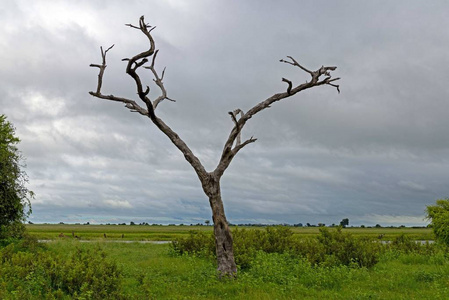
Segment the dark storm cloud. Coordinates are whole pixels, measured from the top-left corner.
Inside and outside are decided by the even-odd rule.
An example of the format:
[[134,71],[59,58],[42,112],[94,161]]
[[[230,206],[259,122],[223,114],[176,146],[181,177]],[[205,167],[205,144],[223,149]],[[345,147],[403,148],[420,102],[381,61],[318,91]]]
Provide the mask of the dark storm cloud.
[[[139,32],[122,25],[136,22],[143,13],[150,24],[158,26],[153,35],[160,50],[156,64],[159,70],[167,67],[164,83],[170,96],[178,101],[163,103],[158,107],[159,114],[188,144],[210,171],[214,168],[232,124],[227,112],[236,108],[247,110],[258,102],[286,88],[280,79],[286,76],[296,85],[309,79],[305,73],[278,60],[290,54],[308,68],[317,69],[323,64],[339,66],[334,76],[342,77],[340,95],[331,87],[319,87],[279,103],[251,119],[242,133],[247,138],[253,135],[259,140],[240,152],[224,177],[222,184],[225,206],[231,222],[337,223],[348,216],[353,224],[423,224],[424,206],[448,195],[449,167],[448,111],[449,106],[445,67],[448,63],[447,4],[443,1],[424,2],[416,1],[341,1],[337,2],[319,1],[213,1],[126,1],[90,1],[64,2],[36,1],[5,1],[0,12],[4,25],[0,30],[1,59],[0,92],[2,110],[14,124],[22,140],[21,149],[27,158],[31,187],[36,193],[32,220],[44,222],[125,222],[198,223],[210,217],[209,207],[196,176],[177,149],[147,120],[126,110],[123,105],[94,99],[86,93],[96,88],[97,70],[87,66],[101,61],[99,47],[115,46],[108,54],[108,67],[104,78],[103,93],[135,98],[135,89],[130,78],[125,76],[123,59],[145,49],[147,45]],[[155,88],[150,95],[158,95]]]

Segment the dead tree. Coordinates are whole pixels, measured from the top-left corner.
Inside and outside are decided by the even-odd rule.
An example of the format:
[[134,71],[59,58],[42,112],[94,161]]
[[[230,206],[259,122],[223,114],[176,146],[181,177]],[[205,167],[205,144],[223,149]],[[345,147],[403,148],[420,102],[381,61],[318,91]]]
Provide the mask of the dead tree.
[[[294,86],[290,80],[283,78],[281,79],[288,84],[286,91],[275,94],[249,109],[246,113],[240,109],[229,112],[234,125],[224,145],[218,165],[213,171],[208,172],[184,141],[165,123],[157,116],[156,109],[163,100],[175,101],[167,96],[167,92],[163,82],[165,67],[160,76],[155,67],[155,62],[158,52],[155,47],[155,42],[150,32],[156,28],[147,24],[142,16],[139,20],[139,25],[125,24],[130,27],[138,30],[148,39],[149,49],[129,58],[122,59],[127,62],[126,72],[134,80],[137,90],[138,100],[103,94],[101,90],[104,72],[106,68],[106,54],[114,45],[105,50],[101,47],[102,64],[90,64],[89,66],[99,68],[98,80],[96,91],[88,92],[93,96],[101,99],[124,103],[126,108],[149,118],[155,126],[161,130],[182,153],[187,161],[195,171],[201,183],[204,192],[208,198],[212,210],[217,261],[220,276],[236,276],[237,270],[234,258],[232,235],[225,215],[220,186],[220,179],[237,153],[246,146],[257,141],[254,137],[241,141],[241,132],[248,120],[258,113],[276,102],[289,97],[310,88],[322,85],[328,85],[334,87],[339,91],[339,86],[334,83],[340,78],[332,78],[329,72],[337,69],[333,66],[327,67],[323,66],[316,71],[312,71],[302,66],[292,56],[287,56],[288,60],[279,60],[282,62],[297,67],[311,76],[310,81]],[[147,69],[153,74],[155,85],[160,89],[160,96],[155,99],[149,99],[150,86],[144,86],[138,72],[142,69]]]

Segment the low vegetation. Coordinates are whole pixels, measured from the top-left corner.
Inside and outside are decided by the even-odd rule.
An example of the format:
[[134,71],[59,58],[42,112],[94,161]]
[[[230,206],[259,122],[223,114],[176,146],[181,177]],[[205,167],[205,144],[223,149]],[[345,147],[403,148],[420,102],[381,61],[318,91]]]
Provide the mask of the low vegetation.
[[262,229],[234,229],[236,257],[239,265],[238,279],[221,281],[217,279],[213,242],[211,231],[187,232],[172,245],[165,245],[133,243],[109,243],[104,238],[90,243],[85,243],[73,238],[61,238],[49,243],[37,243],[35,239],[31,238],[5,245],[0,250],[0,299],[299,299],[449,299],[449,254],[444,245],[417,243],[406,234],[399,235],[389,244],[341,230],[321,228],[318,234],[305,238],[294,233],[294,229],[282,227],[270,227]]
[[[60,239],[61,232],[67,238],[71,238],[77,236],[84,240],[100,240],[104,239],[113,240],[152,241],[171,241],[176,238],[188,236],[190,231],[213,232],[213,226],[185,225],[173,225],[169,226],[153,225],[116,225],[50,224],[27,224],[26,227],[28,234],[42,240],[55,240]],[[431,228],[381,227],[362,228],[357,227],[342,228],[343,232],[349,233],[356,237],[362,237],[372,239],[392,240],[403,234],[415,240],[431,240],[436,239]],[[321,227],[289,227],[295,237],[302,239],[319,235]],[[233,233],[236,228],[243,229],[265,230],[266,226],[231,226]]]
[[431,224],[435,235],[438,240],[439,241],[449,246],[449,198],[445,199],[441,199],[436,201],[436,205],[431,205],[427,206],[427,218],[431,220]]
[[[354,237],[351,233],[343,232],[341,227],[331,230],[324,228],[319,228],[319,235],[307,238],[298,238],[289,227],[278,227],[268,227],[264,230],[235,229],[233,233],[235,245],[235,259],[241,269],[250,269],[254,264],[254,260],[260,252],[268,253],[287,254],[293,257],[307,260],[312,266],[339,266],[343,265],[353,267],[372,267],[379,261],[379,257],[387,251],[391,250],[424,254],[433,254],[436,247],[429,243],[418,243],[404,234],[397,236],[393,241],[385,242],[364,237]],[[201,257],[211,257],[215,256],[213,235],[198,231],[190,231],[189,236],[178,238],[171,244],[173,251],[179,255],[190,254]]]
[[68,251],[51,251],[56,250],[37,243],[36,239],[29,238],[10,244],[0,250],[0,299],[7,299],[95,299],[121,299],[122,278],[121,273],[115,262],[106,259],[106,254],[99,246],[86,248],[79,245],[68,245],[73,247]]

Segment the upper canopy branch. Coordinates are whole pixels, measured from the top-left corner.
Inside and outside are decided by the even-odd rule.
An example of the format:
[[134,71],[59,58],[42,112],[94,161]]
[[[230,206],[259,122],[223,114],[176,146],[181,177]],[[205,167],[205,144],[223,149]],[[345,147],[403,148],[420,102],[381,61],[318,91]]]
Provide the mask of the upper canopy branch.
[[[134,79],[139,99],[146,104],[146,109],[138,105],[135,101],[125,98],[112,95],[102,95],[101,89],[104,72],[106,65],[106,54],[112,47],[112,46],[105,51],[101,48],[102,60],[102,65],[92,64],[89,66],[101,68],[98,77],[97,92],[88,92],[93,96],[102,99],[125,103],[125,107],[133,111],[149,117],[154,124],[163,132],[184,155],[185,159],[189,162],[196,172],[202,182],[208,179],[208,174],[197,157],[193,153],[180,137],[166,124],[159,118],[155,114],[155,110],[158,104],[165,99],[175,101],[167,97],[167,93],[163,83],[163,79],[165,74],[165,68],[160,77],[155,68],[155,60],[158,52],[155,48],[155,42],[150,32],[156,28],[149,25],[144,22],[143,15],[139,20],[139,26],[135,26],[130,24],[125,25],[135,29],[139,29],[147,38],[150,44],[149,49],[129,58],[122,59],[127,62],[126,72]],[[137,71],[141,67],[151,70],[154,77],[154,81],[161,91],[161,95],[152,102],[148,96],[150,91],[150,86],[143,86],[141,79]],[[145,64],[151,60],[151,66],[145,67]]]
[[[337,88],[337,90],[340,94],[339,85],[332,84],[329,82],[335,81],[341,79],[339,78],[331,79],[330,71],[335,71],[337,67],[333,66],[331,66],[327,67],[323,66],[319,69],[316,71],[311,71],[299,64],[293,57],[289,56],[286,57],[292,61],[287,61],[283,59],[280,60],[280,62],[287,63],[298,67],[312,76],[312,82],[318,83],[319,77],[323,75],[327,76],[319,85],[323,84],[327,84]],[[289,82],[284,77],[283,81]]]
[[88,93],[93,96],[102,99],[108,100],[125,103],[125,106],[131,110],[131,111],[140,113],[140,114],[148,116],[148,111],[138,105],[135,101],[125,98],[121,97],[117,97],[113,95],[103,95],[101,92],[102,83],[105,69],[107,68],[106,61],[106,56],[108,51],[112,49],[115,46],[113,45],[104,51],[102,47],[100,47],[101,51],[102,61],[102,65],[96,64],[91,64],[90,67],[96,67],[100,69],[98,76],[97,87],[95,92],[91,91]]
[[101,49],[102,63],[101,65],[95,64],[90,64],[90,67],[96,67],[100,69],[99,76],[98,74],[98,79],[96,93],[99,94],[100,94],[101,89],[102,85],[102,82],[104,71],[107,65],[106,64],[106,56],[108,51],[114,47],[114,44],[110,47],[105,51],[104,52],[102,47],[99,48]]
[[[153,38],[151,35],[151,31],[156,28],[144,22],[144,17],[142,16],[139,20],[139,26],[135,26],[131,24],[127,24],[125,25],[139,30],[149,39],[150,48],[130,58],[123,59],[123,61],[128,61],[126,71],[135,81],[138,95],[141,101],[145,103],[147,108],[145,109],[139,106],[135,101],[124,98],[111,95],[106,96],[101,94],[101,90],[103,77],[106,66],[106,54],[114,45],[110,46],[105,52],[101,46],[102,65],[92,64],[89,66],[100,68],[96,92],[90,92],[90,94],[102,99],[111,100],[125,103],[125,106],[131,110],[149,116],[149,114],[154,115],[154,111],[160,102],[166,99],[172,101],[176,101],[167,97],[167,92],[162,81],[165,73],[165,67],[160,77],[155,69],[155,60],[158,52],[155,48],[155,43]],[[151,88],[148,85],[144,87],[137,71],[142,65],[145,68],[150,69],[154,77],[153,81],[159,87],[161,94],[158,98],[153,101],[148,97]],[[144,66],[149,60],[151,56],[151,67],[146,67]]]
[[[339,86],[333,83],[341,78],[332,78],[330,72],[336,70],[336,66],[331,66],[327,67],[323,66],[316,71],[312,71],[302,66],[291,56],[287,56],[291,61],[287,61],[282,59],[279,61],[298,67],[311,75],[312,80],[294,87],[292,82],[286,78],[282,78],[282,81],[288,83],[287,91],[285,92],[276,94],[259,103],[243,114],[243,111],[239,120],[236,119],[235,114],[230,113],[233,119],[235,125],[232,129],[224,146],[220,160],[217,167],[214,172],[220,176],[223,174],[237,152],[246,145],[257,140],[252,138],[240,145],[240,135],[243,128],[247,121],[259,112],[269,107],[273,103],[294,95],[297,93],[310,88],[326,84],[335,87],[340,93]],[[233,144],[237,140],[236,147],[232,149]],[[324,79],[320,80],[321,75],[327,76]]]
[[[175,145],[184,155],[186,159],[194,168],[202,182],[205,182],[211,173],[207,173],[198,158],[194,155],[190,149],[171,128],[155,115],[155,110],[160,102],[166,99],[171,101],[175,101],[167,97],[167,93],[163,81],[165,73],[165,67],[160,76],[155,68],[155,62],[158,52],[155,48],[155,42],[150,32],[156,28],[144,22],[143,15],[139,20],[139,25],[135,26],[130,24],[125,24],[129,27],[140,30],[147,38],[149,42],[149,49],[129,58],[124,59],[127,63],[126,72],[134,79],[136,86],[139,99],[146,104],[146,108],[139,106],[135,101],[125,98],[112,95],[102,95],[101,90],[103,77],[106,66],[106,54],[113,46],[109,47],[105,52],[101,47],[102,64],[91,64],[90,67],[97,67],[100,69],[96,92],[88,92],[93,96],[103,99],[125,103],[125,106],[132,111],[148,116],[157,127],[168,136]],[[273,103],[292,96],[302,91],[316,86],[327,85],[334,87],[340,92],[339,87],[335,82],[341,78],[332,78],[331,72],[337,69],[333,66],[323,66],[316,71],[312,71],[299,64],[292,56],[287,56],[288,60],[281,59],[280,61],[297,67],[309,74],[312,77],[310,81],[299,85],[295,86],[291,80],[282,77],[283,82],[287,83],[287,88],[285,92],[278,93],[255,105],[245,113],[239,109],[229,112],[233,121],[234,125],[225,143],[219,163],[213,173],[215,176],[221,176],[227,168],[235,155],[245,146],[256,141],[256,139],[252,137],[242,143],[241,138],[241,133],[244,126],[249,119],[259,112],[269,107]],[[153,101],[149,100],[150,87],[143,85],[140,77],[137,72],[141,67],[148,69],[152,72],[155,84],[159,87],[162,94]],[[151,66],[145,66],[145,65],[151,60]]]
[[156,50],[153,56],[151,65],[149,67],[145,67],[143,68],[150,69],[154,76],[153,80],[158,87],[159,87],[161,91],[161,95],[156,99],[153,102],[153,109],[155,110],[159,103],[164,100],[166,99],[172,101],[172,102],[176,102],[177,101],[168,97],[167,98],[167,93],[164,85],[162,81],[164,77],[165,73],[165,68],[164,68],[160,78],[154,67],[155,63],[155,60],[159,50]]
[[241,143],[241,129],[238,123],[238,121],[236,117],[239,113],[241,118],[244,115],[242,110],[241,109],[237,109],[231,112],[228,112],[228,114],[230,114],[232,119],[234,123],[237,128],[238,133],[236,137],[236,146],[239,146]]

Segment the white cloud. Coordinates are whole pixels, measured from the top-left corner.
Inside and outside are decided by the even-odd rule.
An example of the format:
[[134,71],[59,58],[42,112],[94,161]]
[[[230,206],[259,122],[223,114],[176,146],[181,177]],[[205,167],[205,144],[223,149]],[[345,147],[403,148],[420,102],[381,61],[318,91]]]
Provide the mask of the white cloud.
[[65,104],[64,99],[56,97],[57,98],[50,98],[44,96],[38,92],[31,92],[24,95],[21,97],[27,100],[28,108],[30,109],[30,113],[35,114],[49,115],[54,117],[62,113],[64,108],[65,108]]
[[420,184],[410,181],[404,181],[402,180],[398,182],[398,186],[403,187],[409,189],[413,191],[422,192],[422,191],[426,191],[427,189],[426,187]]
[[370,215],[366,215],[360,218],[360,221],[365,222],[371,224],[379,224],[383,226],[398,226],[402,225],[409,226],[424,226],[430,223],[426,220],[424,215],[420,216],[395,215],[386,215],[372,214]]
[[107,207],[118,208],[130,208],[134,207],[128,202],[130,201],[124,200],[118,200],[106,199],[108,200],[103,200],[103,202]]

